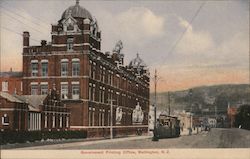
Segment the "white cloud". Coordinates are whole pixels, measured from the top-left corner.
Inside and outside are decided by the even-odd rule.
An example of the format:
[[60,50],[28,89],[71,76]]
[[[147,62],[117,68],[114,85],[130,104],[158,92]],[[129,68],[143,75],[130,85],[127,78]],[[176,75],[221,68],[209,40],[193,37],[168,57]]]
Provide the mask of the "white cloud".
[[184,35],[180,42],[177,46],[177,52],[181,54],[205,54],[206,52],[214,47],[214,43],[212,38],[209,32],[203,31],[194,31],[192,25],[188,23],[189,22],[181,18],[179,18],[179,25],[185,29],[187,29],[187,30]]
[[131,8],[125,12],[124,12],[120,14],[115,17],[116,22],[118,22],[117,25],[119,25],[122,32],[129,33],[129,35],[133,35],[133,37],[140,38],[140,39],[146,37],[156,37],[162,35],[164,32],[164,18],[160,16],[155,15],[152,11],[146,8],[141,7],[137,7],[135,8]]
[[[116,15],[112,14],[108,12],[103,12],[103,17],[99,19],[103,25],[102,30],[104,34],[102,37],[105,38],[106,41],[110,41],[111,38],[116,40],[121,39],[126,42],[127,46],[131,46],[135,44],[143,46],[145,44],[149,41],[156,38],[163,36],[165,32],[164,29],[164,24],[165,20],[164,17],[156,15],[156,14],[149,9],[148,8],[140,7],[133,7],[129,9]],[[110,33],[109,35],[105,35],[105,33]]]

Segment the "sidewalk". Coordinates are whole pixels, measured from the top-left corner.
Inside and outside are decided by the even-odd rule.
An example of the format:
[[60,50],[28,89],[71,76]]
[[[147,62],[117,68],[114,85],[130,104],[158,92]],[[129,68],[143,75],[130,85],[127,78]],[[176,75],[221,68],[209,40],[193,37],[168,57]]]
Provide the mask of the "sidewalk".
[[39,149],[43,150],[48,148],[46,147],[50,147],[50,149],[61,147],[60,148],[66,147],[70,147],[73,145],[87,145],[99,143],[105,143],[116,142],[133,140],[137,140],[151,138],[152,136],[145,134],[146,135],[138,136],[130,136],[114,138],[113,139],[107,138],[94,138],[76,139],[59,140],[49,141],[40,141],[29,143],[19,143],[13,144],[1,145],[1,149],[25,149],[30,150],[35,149]]

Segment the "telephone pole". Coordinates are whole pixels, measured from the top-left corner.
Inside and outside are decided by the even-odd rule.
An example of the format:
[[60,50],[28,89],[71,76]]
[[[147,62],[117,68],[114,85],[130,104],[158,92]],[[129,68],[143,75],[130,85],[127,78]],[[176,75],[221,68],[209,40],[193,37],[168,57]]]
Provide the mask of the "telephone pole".
[[112,99],[112,93],[111,95],[111,99],[107,100],[111,102],[110,107],[110,139],[113,139],[113,101],[116,101]]
[[168,114],[170,117],[171,112],[170,114],[170,101],[171,103],[170,98],[170,92],[168,92]]
[[156,116],[157,106],[156,108],[157,102],[157,92],[156,94],[157,90],[157,83],[158,79],[157,75],[157,71],[155,68],[154,82],[155,88],[155,90],[154,99],[155,97],[154,102],[154,129],[156,126]]

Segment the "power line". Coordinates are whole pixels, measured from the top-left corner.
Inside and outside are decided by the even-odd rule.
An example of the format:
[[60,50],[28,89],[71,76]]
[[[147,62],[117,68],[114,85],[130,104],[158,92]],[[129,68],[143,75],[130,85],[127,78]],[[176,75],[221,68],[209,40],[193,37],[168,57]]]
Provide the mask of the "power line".
[[[26,19],[32,23],[37,24],[35,25],[41,26],[41,24],[45,25],[44,26],[46,25],[42,23],[39,23],[32,21],[26,17],[21,15],[22,14],[18,14],[12,11],[1,5],[0,6],[0,7],[9,12],[10,13],[15,14],[15,15],[20,17]],[[34,18],[33,15],[32,18]],[[47,24],[46,26],[48,26]],[[47,29],[46,28],[46,30],[47,30]]]
[[[177,40],[173,47],[172,48],[169,52],[171,54],[174,50],[178,44],[182,39],[185,34],[190,27],[190,25],[188,25],[181,35]],[[190,24],[192,24],[194,20],[197,16],[202,8],[206,2],[206,1],[202,3],[195,14],[194,15],[189,23]]]
[[20,20],[9,14],[6,14],[6,12],[3,12],[4,14],[12,18],[25,25],[29,27],[35,31],[36,31],[43,34],[44,33],[26,24]]
[[[22,34],[17,32],[5,27],[1,26],[0,28],[1,28],[10,32],[14,33],[18,35],[23,36]],[[31,38],[30,39],[37,42],[39,42],[41,41]]]
[[[190,25],[188,25],[184,31],[183,31],[181,35],[176,41],[173,46],[172,46],[168,52],[169,55],[170,53],[170,56],[175,49],[179,43],[182,39],[185,34],[190,27],[190,26],[193,22],[198,15],[204,5],[205,5],[206,1],[204,1],[200,6],[197,11],[196,11],[194,15],[189,22]],[[162,64],[166,63],[165,62],[165,60],[164,60]],[[163,65],[159,66],[162,67],[162,66]]]
[[[5,6],[5,9],[7,9],[7,8],[14,8],[14,10],[19,10],[21,13],[24,13],[25,12],[25,10],[16,7],[7,7],[7,5],[3,5],[3,3],[0,6],[2,6],[2,7]],[[45,26],[45,24],[47,25],[47,24],[50,24],[50,22],[48,20],[45,21],[39,18],[32,16],[32,18],[36,19],[36,20],[38,20],[39,22],[43,22]],[[11,12],[13,12],[12,10]],[[7,7],[7,8],[6,7]]]

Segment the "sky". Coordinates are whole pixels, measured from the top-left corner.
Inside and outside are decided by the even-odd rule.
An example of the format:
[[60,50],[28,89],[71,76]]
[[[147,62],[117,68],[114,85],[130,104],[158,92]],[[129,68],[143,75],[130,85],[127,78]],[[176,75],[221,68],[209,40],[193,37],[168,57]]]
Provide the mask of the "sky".
[[[99,27],[102,32],[102,52],[111,51],[114,47],[117,41],[122,40],[124,46],[122,52],[125,56],[125,64],[128,64],[138,53],[147,65],[151,76],[151,91],[153,92],[153,77],[156,68],[159,79],[157,83],[157,91],[161,92],[187,89],[193,87],[205,85],[232,84],[249,83],[249,0],[229,1],[183,1],[164,0],[131,1],[127,0],[114,1],[110,0],[100,1],[88,1],[80,0],[80,5],[85,8],[97,19]],[[50,30],[51,32],[51,24],[56,24],[60,19],[63,12],[70,6],[75,5],[75,0],[0,0],[0,34],[1,39],[0,44],[0,53],[1,57],[0,64],[0,71],[7,71],[11,68],[15,71],[22,71],[22,31],[29,31],[31,36],[31,45],[39,45],[41,40],[51,41]]]

